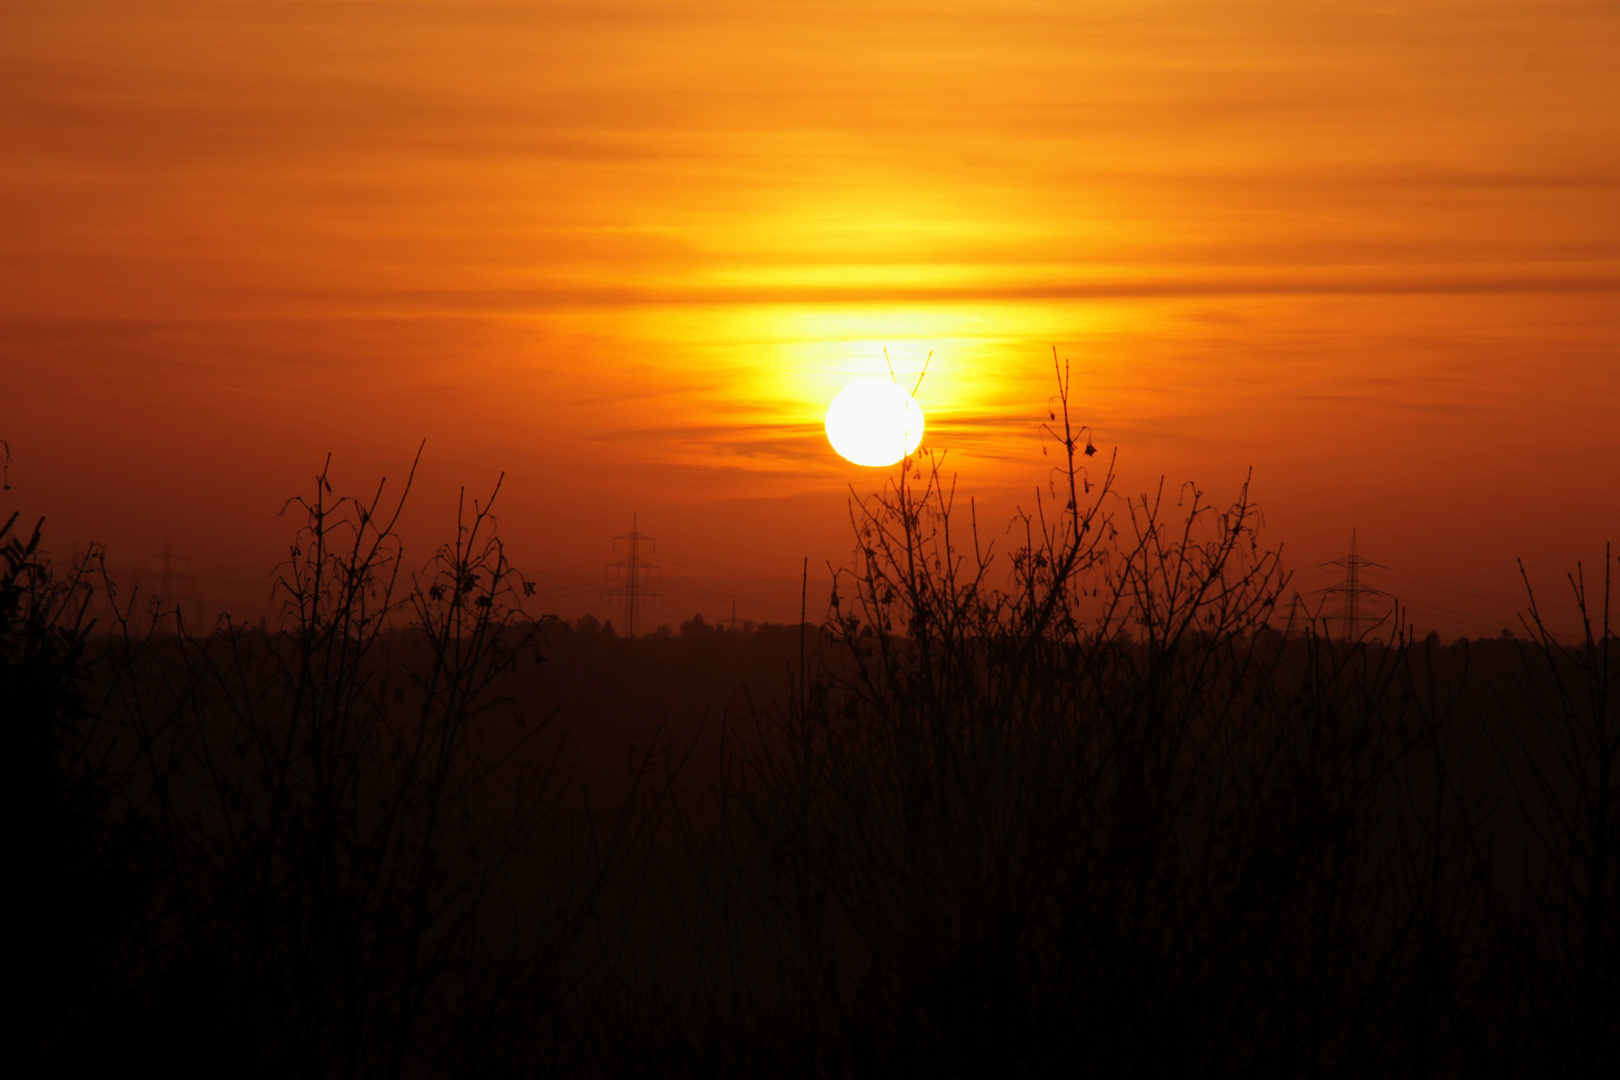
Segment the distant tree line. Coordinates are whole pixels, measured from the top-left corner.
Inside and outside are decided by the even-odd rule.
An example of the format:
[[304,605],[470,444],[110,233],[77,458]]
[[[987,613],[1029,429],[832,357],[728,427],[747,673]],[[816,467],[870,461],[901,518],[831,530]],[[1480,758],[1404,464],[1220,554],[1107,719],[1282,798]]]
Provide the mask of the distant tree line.
[[[822,625],[728,631],[698,622],[635,640],[525,612],[526,582],[508,562],[486,502],[464,505],[454,535],[419,569],[408,568],[393,525],[405,496],[336,497],[324,473],[290,508],[299,526],[277,578],[280,625],[195,628],[164,621],[97,573],[96,553],[62,571],[39,559],[40,529],[0,530],[0,686],[11,841],[15,1057],[30,1076],[142,1069],[173,1076],[1611,1076],[1620,1057],[1620,647],[1610,626],[1610,580],[1571,579],[1584,624],[1574,640],[1555,640],[1530,601],[1523,637],[1442,646],[1393,627],[1356,642],[1278,617],[1287,581],[1245,489],[1227,506],[1192,488],[1124,501],[1088,471],[1091,441],[1070,427],[1060,384],[1052,487],[997,552],[929,461],[909,461],[884,490],[851,507],[856,549]],[[668,730],[629,742],[611,786],[573,762],[568,734],[599,719],[523,707],[562,666],[591,673],[585,683],[762,670],[781,663],[776,693],[738,699],[698,740]],[[91,626],[92,591],[117,612],[110,625]]]

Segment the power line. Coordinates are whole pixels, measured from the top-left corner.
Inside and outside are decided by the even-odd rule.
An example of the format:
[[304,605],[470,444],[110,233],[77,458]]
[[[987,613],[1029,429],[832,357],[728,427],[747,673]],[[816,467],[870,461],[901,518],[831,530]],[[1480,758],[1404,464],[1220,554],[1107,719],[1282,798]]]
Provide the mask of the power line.
[[729,591],[703,588],[674,582],[664,579],[662,583],[670,592],[700,601],[729,601],[742,600],[754,606],[771,608],[784,612],[795,612],[799,610],[799,606],[776,600]]
[[778,584],[798,584],[800,580],[739,569],[734,566],[725,566],[682,555],[664,553],[663,557],[671,561],[711,572],[729,579],[747,579]]
[[[1528,603],[1528,595],[1523,592],[1511,592],[1458,583],[1405,571],[1391,570],[1389,574],[1398,579],[1407,579],[1424,588],[1436,589],[1457,594],[1466,600],[1492,603],[1498,612],[1492,619],[1500,617],[1500,609],[1505,606],[1515,612],[1524,609]],[[1537,603],[1545,610],[1555,610],[1564,615],[1575,615],[1578,611],[1578,607],[1573,600],[1559,594],[1545,596],[1537,594]]]

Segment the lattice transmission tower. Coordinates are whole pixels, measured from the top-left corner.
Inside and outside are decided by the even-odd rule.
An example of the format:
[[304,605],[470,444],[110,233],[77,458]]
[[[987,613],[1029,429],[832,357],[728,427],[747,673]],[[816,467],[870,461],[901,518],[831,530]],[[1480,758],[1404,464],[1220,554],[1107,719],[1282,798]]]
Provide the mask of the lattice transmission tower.
[[172,543],[166,539],[164,551],[147,556],[146,569],[149,574],[155,572],[159,578],[158,590],[152,598],[156,602],[159,618],[173,614],[178,621],[179,615],[180,599],[177,595],[177,580],[189,578],[190,557],[172,552]]
[[1342,584],[1317,590],[1320,595],[1338,595],[1342,597],[1342,606],[1339,618],[1345,638],[1352,641],[1358,640],[1362,623],[1365,618],[1362,612],[1362,599],[1366,597],[1389,597],[1388,593],[1362,583],[1361,572],[1367,569],[1388,569],[1383,565],[1363,559],[1358,555],[1356,533],[1353,528],[1350,552],[1345,558],[1324,563],[1323,567],[1342,567],[1345,571],[1345,578]]
[[608,565],[609,574],[617,573],[624,584],[603,594],[603,599],[622,599],[624,606],[624,634],[630,637],[636,637],[641,604],[646,601],[662,599],[661,594],[646,589],[646,581],[657,580],[662,570],[659,566],[646,562],[642,557],[644,543],[648,552],[656,550],[656,539],[638,532],[637,516],[633,514],[632,531],[614,538],[613,548],[616,552],[620,541],[628,543],[628,557]]

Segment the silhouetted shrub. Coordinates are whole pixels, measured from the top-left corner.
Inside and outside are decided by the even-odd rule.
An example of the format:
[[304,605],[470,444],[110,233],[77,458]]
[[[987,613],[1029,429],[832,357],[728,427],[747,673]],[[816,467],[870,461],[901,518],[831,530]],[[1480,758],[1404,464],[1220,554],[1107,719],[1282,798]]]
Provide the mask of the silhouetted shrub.
[[300,526],[278,578],[279,624],[195,629],[112,588],[113,633],[89,637],[87,563],[57,576],[7,524],[0,532],[0,679],[15,860],[25,880],[22,1019],[34,1071],[132,1066],[195,1075],[578,1076],[1605,1076],[1616,1060],[1620,1002],[1620,725],[1607,558],[1602,604],[1571,579],[1584,628],[1573,645],[1554,638],[1532,603],[1519,637],[1413,642],[1397,616],[1379,637],[1347,642],[1277,609],[1288,583],[1246,484],[1224,508],[1195,487],[1122,500],[1085,429],[1070,426],[1065,375],[1047,429],[1060,451],[1051,484],[998,552],[932,459],[908,460],[881,491],[851,506],[855,551],[821,624],[725,630],[696,619],[631,639],[592,618],[531,620],[485,504],[461,509],[454,538],[412,575],[393,527],[402,500],[335,498],[324,471],[311,496],[288,503]]

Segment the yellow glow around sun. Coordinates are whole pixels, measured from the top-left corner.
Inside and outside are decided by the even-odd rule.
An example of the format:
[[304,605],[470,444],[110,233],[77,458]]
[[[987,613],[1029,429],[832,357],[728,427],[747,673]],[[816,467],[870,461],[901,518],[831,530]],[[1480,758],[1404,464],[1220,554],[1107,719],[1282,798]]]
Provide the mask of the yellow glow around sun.
[[829,442],[840,455],[855,464],[876,467],[892,465],[914,451],[920,443],[924,427],[924,415],[916,401],[895,382],[874,380],[851,383],[832,402],[826,414],[825,427]]

